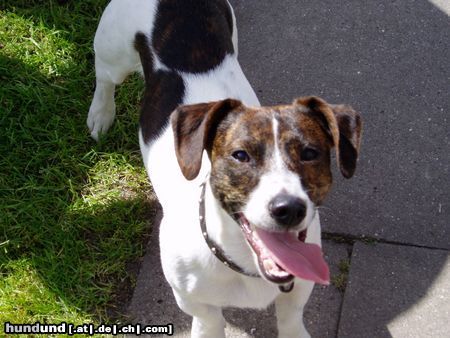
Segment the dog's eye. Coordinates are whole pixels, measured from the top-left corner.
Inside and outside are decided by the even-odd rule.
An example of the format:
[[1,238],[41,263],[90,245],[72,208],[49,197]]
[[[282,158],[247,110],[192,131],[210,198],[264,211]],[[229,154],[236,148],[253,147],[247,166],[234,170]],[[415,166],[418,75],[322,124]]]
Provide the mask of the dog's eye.
[[315,160],[319,157],[319,153],[317,150],[310,147],[305,147],[301,152],[300,156],[302,161],[311,161]]
[[250,157],[247,152],[246,152],[242,150],[238,150],[238,151],[233,152],[232,157],[236,160],[243,163],[245,162],[249,162],[250,161]]

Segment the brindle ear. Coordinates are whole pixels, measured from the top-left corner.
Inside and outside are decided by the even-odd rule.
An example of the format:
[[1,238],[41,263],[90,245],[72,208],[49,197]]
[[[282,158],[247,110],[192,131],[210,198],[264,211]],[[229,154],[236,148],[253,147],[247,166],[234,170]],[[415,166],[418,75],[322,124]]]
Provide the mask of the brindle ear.
[[211,143],[218,125],[221,120],[225,117],[227,113],[242,104],[240,101],[229,99],[221,101],[181,106],[174,111],[171,116],[171,123],[174,133],[175,149],[178,163],[182,172],[186,179],[193,180],[199,173],[201,166],[203,151]]
[[339,168],[343,176],[347,178],[352,177],[356,168],[356,164],[359,152],[362,124],[360,114],[347,105],[332,105],[327,103],[321,99],[316,97],[308,97],[298,99],[293,103],[299,105],[306,107],[309,113],[317,117],[324,128],[330,135],[336,148],[336,156]]

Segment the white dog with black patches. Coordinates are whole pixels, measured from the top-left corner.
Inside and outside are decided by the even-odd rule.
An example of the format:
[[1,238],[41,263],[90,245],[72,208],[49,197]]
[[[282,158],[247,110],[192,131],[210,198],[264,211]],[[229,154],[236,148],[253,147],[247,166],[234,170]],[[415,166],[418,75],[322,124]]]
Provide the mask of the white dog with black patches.
[[112,0],[103,14],[95,38],[96,89],[87,121],[92,137],[96,139],[112,125],[115,116],[114,89],[133,71],[143,72],[146,86],[143,98],[139,132],[140,145],[145,166],[164,212],[160,230],[160,245],[163,270],[180,308],[193,317],[192,337],[224,337],[223,306],[263,308],[275,301],[279,337],[309,337],[302,320],[303,309],[315,283],[329,284],[329,272],[320,247],[320,222],[316,207],[321,204],[331,186],[330,149],[335,147],[340,170],[345,177],[351,177],[355,169],[359,147],[361,126],[360,115],[345,105],[330,105],[316,97],[300,98],[290,105],[271,107],[261,107],[237,60],[237,35],[235,19],[231,6],[226,0]]

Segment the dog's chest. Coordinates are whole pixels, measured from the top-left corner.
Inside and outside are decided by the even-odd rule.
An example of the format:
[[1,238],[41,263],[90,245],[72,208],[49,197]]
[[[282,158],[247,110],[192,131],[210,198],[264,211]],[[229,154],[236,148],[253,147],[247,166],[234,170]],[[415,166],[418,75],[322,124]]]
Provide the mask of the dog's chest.
[[[228,268],[224,266],[217,265],[217,269],[210,270],[206,275],[201,278],[196,277],[192,282],[189,288],[189,292],[187,296],[198,301],[221,307],[258,308],[262,309],[271,304],[279,293],[278,289],[275,285],[271,285],[261,278],[241,276],[227,270]],[[222,264],[220,261],[218,264]]]

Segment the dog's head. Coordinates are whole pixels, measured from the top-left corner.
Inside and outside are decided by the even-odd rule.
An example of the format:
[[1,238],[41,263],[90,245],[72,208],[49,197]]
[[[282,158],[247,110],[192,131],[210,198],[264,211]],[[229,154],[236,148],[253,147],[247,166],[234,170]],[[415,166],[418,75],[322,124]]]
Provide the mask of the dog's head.
[[318,246],[304,243],[307,229],[314,217],[317,205],[321,204],[331,187],[330,152],[334,146],[339,168],[344,177],[350,178],[354,172],[358,155],[361,131],[360,115],[347,105],[331,105],[316,97],[306,97],[295,100],[293,104],[284,106],[250,108],[235,100],[227,100],[179,107],[172,115],[171,121],[174,132],[176,154],[183,175],[189,180],[194,179],[200,171],[202,154],[205,149],[211,161],[210,183],[215,197],[225,211],[239,223],[248,242],[252,248],[263,276],[274,282],[285,283],[294,275],[326,284],[328,277],[328,269]]

